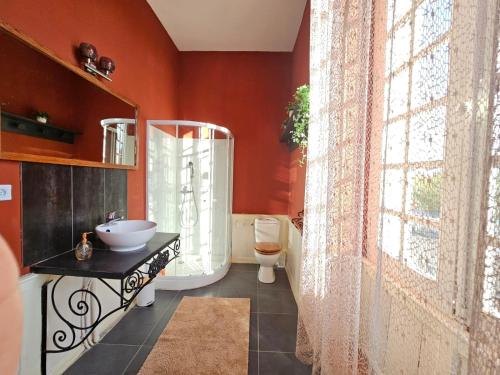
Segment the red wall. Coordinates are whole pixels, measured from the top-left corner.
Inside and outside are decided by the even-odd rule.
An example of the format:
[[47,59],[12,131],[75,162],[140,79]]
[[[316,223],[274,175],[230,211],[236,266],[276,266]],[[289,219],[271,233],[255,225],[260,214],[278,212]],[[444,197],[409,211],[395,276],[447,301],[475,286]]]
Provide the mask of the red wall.
[[[56,53],[59,57],[77,65],[74,49],[82,40],[95,44],[100,55],[110,56],[116,62],[117,68],[113,76],[113,82],[107,84],[120,94],[127,97],[139,106],[139,126],[140,148],[139,170],[129,172],[128,187],[128,209],[130,218],[145,218],[145,119],[158,118],[176,118],[178,106],[177,98],[178,76],[178,51],[154,14],[145,1],[99,0],[76,1],[66,0],[1,0],[0,11],[0,19],[14,27]],[[0,230],[20,260],[20,208],[19,163],[0,161],[0,184],[13,184],[13,201],[0,203]]]
[[72,72],[57,62],[42,54],[7,33],[0,32],[0,98],[3,111],[26,117],[32,118],[38,109],[49,113],[49,124],[81,133],[75,137],[75,144],[70,144],[8,132],[2,133],[1,150],[9,152],[66,157],[100,162],[102,158],[102,129],[99,123],[102,118],[119,117],[131,118],[136,113],[131,106]]
[[[225,52],[202,53],[195,52],[179,53],[152,11],[145,1],[99,0],[76,1],[66,0],[1,0],[0,20],[9,24],[53,51],[62,59],[77,64],[74,49],[82,40],[96,44],[99,54],[112,57],[118,66],[111,83],[104,83],[139,106],[139,133],[140,143],[139,170],[129,172],[128,187],[128,209],[130,218],[145,218],[145,119],[178,118],[212,122],[229,128],[235,135],[234,199],[233,213],[262,213],[294,215],[303,205],[303,177],[305,169],[295,167],[296,153],[291,159],[285,145],[278,143],[285,108],[293,88],[308,81],[308,17],[304,19],[294,53],[259,53]],[[19,175],[19,162],[0,161],[0,184],[13,184],[13,201],[0,202],[0,232],[7,240],[19,259],[21,255],[21,219]]]
[[181,52],[180,105],[180,116],[184,119],[210,122],[229,128],[235,137],[233,213],[286,214],[288,210],[289,154],[285,145],[279,143],[281,124],[285,115],[285,107],[289,99],[291,71],[291,53],[227,52]]
[[[308,1],[304,13],[303,18],[292,56],[292,74],[291,85],[292,95],[296,88],[309,82],[309,48],[310,44],[309,40],[310,34],[310,1]],[[299,163],[302,157],[300,150],[296,148],[290,156],[289,173],[289,191],[288,214],[291,218],[296,217],[298,212],[304,209],[305,178],[306,170],[306,165],[300,166]]]

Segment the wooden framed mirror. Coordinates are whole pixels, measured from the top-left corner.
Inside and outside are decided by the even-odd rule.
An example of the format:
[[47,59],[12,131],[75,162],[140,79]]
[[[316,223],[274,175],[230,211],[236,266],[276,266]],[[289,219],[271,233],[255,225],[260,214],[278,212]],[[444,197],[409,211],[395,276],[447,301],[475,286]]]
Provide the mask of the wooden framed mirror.
[[[111,168],[136,169],[138,150],[138,137],[137,127],[138,109],[136,105],[127,99],[115,93],[95,77],[76,66],[65,62],[50,51],[8,25],[0,23],[0,159]],[[49,117],[43,122],[43,116]]]

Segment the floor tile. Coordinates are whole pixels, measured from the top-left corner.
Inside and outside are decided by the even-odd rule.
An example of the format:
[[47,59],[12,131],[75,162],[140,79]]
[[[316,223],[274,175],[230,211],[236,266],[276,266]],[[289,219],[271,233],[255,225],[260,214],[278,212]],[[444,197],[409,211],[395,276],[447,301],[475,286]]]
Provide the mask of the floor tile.
[[209,286],[193,289],[182,290],[180,291],[178,296],[181,300],[183,296],[207,297],[216,297],[218,292],[219,288],[218,286],[209,285]]
[[297,317],[293,315],[277,314],[269,314],[259,313],[259,351],[266,351],[295,352]]
[[143,307],[141,308],[134,308],[123,317],[109,333],[102,339],[101,343],[114,344],[142,345],[152,330],[163,315],[159,310],[154,310],[148,307]]
[[291,290],[277,289],[260,289],[258,293],[258,308],[259,312],[274,313],[297,314],[297,306],[293,294]]
[[255,273],[251,272],[234,271],[230,270],[225,277],[221,280],[219,284],[221,288],[239,289],[241,291],[248,292],[257,290],[257,276]]
[[242,291],[239,289],[232,289],[220,288],[217,295],[218,297],[229,298],[250,298],[250,304],[251,304],[250,308],[251,312],[257,312],[257,302],[258,300],[256,291]]
[[248,375],[258,375],[258,352],[256,351],[250,351],[249,354],[248,373]]
[[236,271],[242,271],[253,272],[257,272],[259,268],[259,266],[258,264],[238,263],[233,263],[230,269]]
[[249,350],[258,350],[258,315],[255,313],[251,313],[250,316],[250,331],[249,346]]
[[259,289],[286,289],[291,290],[290,284],[285,270],[283,269],[276,269],[275,272],[275,282],[273,283],[265,283],[259,282],[258,285]]
[[150,346],[141,346],[126,369],[124,373],[124,375],[133,375],[137,374],[148,356],[152,349],[152,347]]
[[178,296],[178,291],[173,291],[155,290],[155,302],[151,305],[144,307],[139,307],[137,306],[133,308],[151,312],[149,313],[159,318],[163,315],[170,306],[175,304],[175,301]]
[[163,316],[153,328],[150,332],[149,335],[144,343],[145,346],[154,346],[158,338],[164,330],[169,321],[175,312],[176,306],[169,306],[169,307]]
[[[136,349],[130,355],[123,354],[125,363],[114,373],[132,375],[138,372],[158,338],[164,330],[183,297],[188,296],[236,298],[251,298],[249,353],[249,374],[310,374],[311,369],[299,362],[294,356],[296,335],[297,308],[287,280],[282,279],[287,276],[283,270],[277,270],[276,285],[260,285],[257,280],[258,265],[242,265],[232,266],[225,278],[218,282],[209,286],[190,290],[178,291],[156,291],[156,303],[149,307],[135,308],[104,338],[102,342],[131,343],[140,343],[135,346],[99,344],[103,347],[124,347]],[[93,348],[91,362],[108,361],[109,349],[96,354]],[[82,363],[82,372],[72,372],[76,374],[95,373],[94,367]],[[102,373],[99,369],[98,374],[106,374],[107,363]],[[85,362],[88,354],[80,361]]]
[[178,291],[159,290],[155,290],[155,302],[153,306],[160,306],[163,308],[167,307],[176,298],[178,294]]
[[294,353],[281,353],[263,352],[259,352],[259,375],[302,375],[311,374],[311,368],[303,364],[296,358]]
[[67,375],[86,375],[90,374],[111,375],[121,374],[125,370],[127,366],[139,349],[139,346],[121,345],[116,345],[98,344],[88,351],[72,366],[64,373]]

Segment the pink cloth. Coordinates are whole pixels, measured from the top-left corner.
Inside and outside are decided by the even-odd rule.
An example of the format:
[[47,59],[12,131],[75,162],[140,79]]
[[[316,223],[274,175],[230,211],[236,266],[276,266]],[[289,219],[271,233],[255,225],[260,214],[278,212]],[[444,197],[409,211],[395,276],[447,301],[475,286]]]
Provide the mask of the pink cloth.
[[11,250],[0,234],[0,374],[6,375],[17,374],[20,353],[22,333],[22,324],[23,312],[20,294],[18,288],[18,266]]

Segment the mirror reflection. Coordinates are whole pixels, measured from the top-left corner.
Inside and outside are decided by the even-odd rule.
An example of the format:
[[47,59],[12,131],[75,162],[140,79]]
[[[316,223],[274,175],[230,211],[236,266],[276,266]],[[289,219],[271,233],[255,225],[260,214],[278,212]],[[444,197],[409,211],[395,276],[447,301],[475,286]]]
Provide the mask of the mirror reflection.
[[124,119],[115,118],[111,119],[105,119],[100,122],[104,130],[103,139],[103,162],[108,163],[118,164],[133,165],[135,160],[135,150],[136,134],[135,119]]
[[78,73],[66,66],[57,59],[10,32],[0,27],[0,100],[1,122],[0,145],[1,157],[13,160],[28,160],[25,158],[38,158],[49,163],[51,158],[71,160],[87,161],[92,165],[96,163],[103,163],[134,166],[136,158],[136,107],[126,100],[117,96],[91,76],[87,77],[85,72]]

